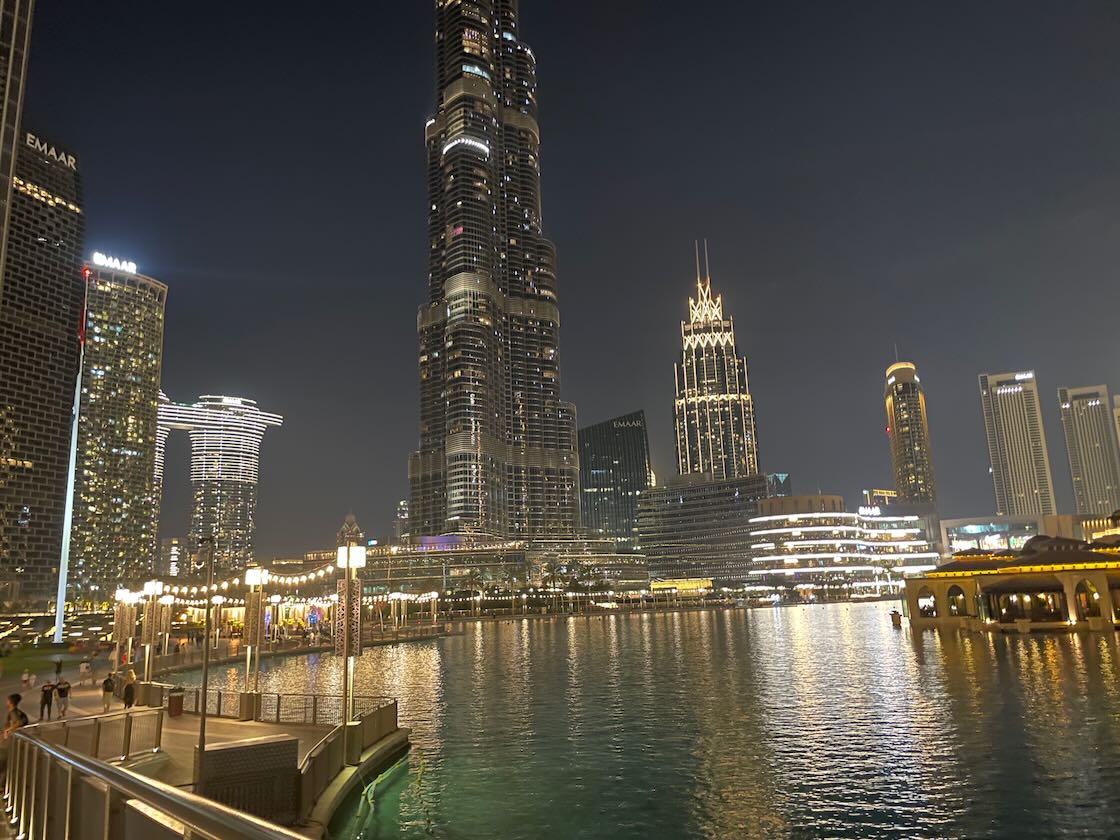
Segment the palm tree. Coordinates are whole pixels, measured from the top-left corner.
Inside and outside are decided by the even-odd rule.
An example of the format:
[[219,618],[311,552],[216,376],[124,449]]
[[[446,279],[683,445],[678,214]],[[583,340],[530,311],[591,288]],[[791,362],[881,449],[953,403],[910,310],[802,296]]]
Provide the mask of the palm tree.
[[480,599],[475,597],[473,593],[477,592],[479,596],[481,596],[486,577],[484,570],[478,567],[471,567],[468,572],[467,576],[467,582],[469,589],[472,593],[472,612],[480,612]]
[[561,587],[565,586],[568,581],[562,571],[562,566],[558,563],[554,562],[550,562],[546,564],[542,578],[542,584],[549,589],[552,595],[552,608],[555,613],[556,610],[556,598]]

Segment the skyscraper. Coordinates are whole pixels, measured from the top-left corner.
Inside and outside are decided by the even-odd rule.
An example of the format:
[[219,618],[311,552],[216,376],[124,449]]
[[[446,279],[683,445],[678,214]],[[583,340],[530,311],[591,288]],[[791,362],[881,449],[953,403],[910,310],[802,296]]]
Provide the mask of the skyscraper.
[[610,537],[618,541],[637,542],[637,499],[653,485],[646,424],[643,410],[580,429],[578,433],[580,474],[581,518],[584,529],[592,535]]
[[1120,508],[1120,446],[1115,419],[1107,387],[1103,385],[1074,388],[1059,388],[1058,393],[1061,415],[1077,513],[1109,515]]
[[136,272],[135,265],[95,253],[86,278],[86,336],[79,412],[74,515],[71,542],[69,578],[79,598],[109,598],[120,582],[150,573],[158,557],[157,538],[151,513],[155,504],[154,481],[166,285]]
[[930,442],[924,392],[914,364],[910,362],[897,362],[887,368],[884,397],[886,413],[886,426],[898,499],[903,502],[934,503],[936,494],[930,449]]
[[191,477],[193,500],[188,550],[197,553],[200,538],[213,535],[215,567],[222,570],[240,569],[252,562],[258,482],[260,445],[267,427],[282,425],[282,416],[260,411],[254,400],[224,396],[201,396],[198,402],[189,405],[172,403],[161,391],[156,447],[155,472],[157,499],[162,490],[165,443],[172,429],[187,430],[191,443]]
[[980,374],[979,382],[983,412],[997,514],[1002,515],[1051,515],[1056,513],[1050,467],[1034,371],[1020,371],[997,374]]
[[8,242],[7,234],[11,207],[11,198],[17,145],[20,134],[24,85],[29,48],[34,0],[0,0],[0,112],[0,291],[3,285],[3,269]]
[[429,196],[428,232],[429,248],[428,302],[419,310],[420,442],[410,461],[410,526],[413,537],[451,533],[524,537],[572,535],[579,526],[578,477],[574,406],[560,400],[558,353],[559,310],[557,306],[554,247],[542,233],[535,55],[519,37],[516,0],[436,0],[437,110],[426,126]]
[[77,161],[73,155],[26,131],[17,150],[9,211],[3,288],[0,292],[0,578],[18,581],[26,598],[34,600],[53,596],[61,557],[70,463],[71,430],[78,377],[84,291],[82,273],[84,226]]
[[735,339],[733,319],[724,317],[721,295],[712,296],[705,245],[705,274],[702,280],[697,254],[697,297],[689,299],[689,322],[681,322],[682,348],[681,361],[675,366],[676,396],[674,407],[678,472],[682,474],[710,473],[716,480],[749,476],[760,472],[753,403],[748,386],[747,358],[740,357]]

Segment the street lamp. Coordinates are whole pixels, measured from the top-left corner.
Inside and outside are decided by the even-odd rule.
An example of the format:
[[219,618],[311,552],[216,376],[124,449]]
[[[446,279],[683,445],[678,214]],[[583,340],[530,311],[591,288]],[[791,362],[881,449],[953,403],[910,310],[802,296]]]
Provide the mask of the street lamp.
[[149,580],[143,584],[143,595],[145,599],[142,628],[142,641],[145,651],[144,676],[144,683],[151,682],[152,650],[158,630],[157,630],[159,606],[155,597],[162,594],[163,585],[159,580]]
[[259,673],[260,647],[263,641],[264,598],[262,588],[268,577],[268,571],[262,568],[253,566],[246,569],[244,580],[249,589],[245,604],[246,658],[246,691],[248,691],[250,670],[253,669],[253,692],[259,692]]
[[348,514],[338,535],[337,567],[344,571],[344,578],[338,584],[338,602],[335,608],[335,652],[345,657],[342,704],[343,720],[343,731],[342,740],[344,763],[350,763],[348,733],[352,712],[354,658],[361,653],[360,581],[353,580],[352,571],[366,567],[366,549],[363,536],[353,514]]
[[279,639],[280,613],[280,605],[282,600],[282,596],[278,594],[273,594],[269,600],[272,606],[270,624],[270,635],[274,641]]
[[121,639],[127,640],[127,661],[131,663],[132,653],[132,645],[135,632],[135,604],[140,596],[126,588],[118,588],[115,594],[116,603],[114,621],[114,655],[113,672],[117,672],[121,657]]

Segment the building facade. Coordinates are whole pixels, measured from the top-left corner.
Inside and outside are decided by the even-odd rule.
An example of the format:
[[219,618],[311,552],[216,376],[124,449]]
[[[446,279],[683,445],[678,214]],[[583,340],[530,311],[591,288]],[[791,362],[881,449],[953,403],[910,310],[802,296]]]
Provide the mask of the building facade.
[[1011,516],[1034,515],[1051,515],[1056,513],[1049,458],[1034,371],[1020,371],[997,374],[979,374],[981,400],[997,514]]
[[0,291],[3,285],[3,270],[6,260],[7,238],[17,147],[21,137],[22,106],[31,32],[34,0],[0,0],[0,104]]
[[899,501],[934,504],[936,499],[925,397],[915,365],[910,362],[897,362],[887,368],[884,398],[886,417],[886,427],[897,494]]
[[768,486],[768,496],[772,497],[793,495],[792,480],[789,473],[767,473],[766,475]]
[[436,1],[436,114],[427,122],[429,271],[427,303],[419,310],[420,442],[409,463],[412,536],[450,534],[525,538],[574,535],[579,527],[578,470],[574,407],[560,399],[555,251],[542,232],[540,189],[540,132],[537,124],[536,58],[520,37],[517,0]]
[[191,576],[191,559],[184,539],[177,537],[169,537],[160,540],[160,549],[159,558],[156,565],[156,575],[166,577]]
[[759,516],[751,518],[751,588],[785,600],[836,600],[893,594],[902,590],[904,576],[935,568],[939,557],[923,532],[918,515],[890,514],[877,509],[852,513],[845,511],[842,497],[820,495],[766,500],[760,504]]
[[578,433],[580,468],[581,517],[584,530],[591,536],[610,538],[623,543],[632,544],[637,542],[637,511],[639,498],[653,483],[646,423],[643,411],[638,411],[580,429]]
[[709,474],[718,480],[751,476],[760,472],[753,401],[748,386],[747,359],[740,356],[736,343],[733,319],[724,317],[721,295],[712,295],[710,276],[701,279],[698,266],[696,299],[689,298],[689,322],[681,322],[682,350],[680,362],[674,366],[676,386],[674,412],[678,474]]
[[221,571],[240,569],[252,563],[261,443],[267,428],[282,425],[282,416],[261,411],[254,400],[225,396],[202,396],[195,404],[173,404],[161,391],[155,463],[156,494],[161,496],[166,440],[172,430],[184,430],[189,434],[191,445],[190,475],[193,491],[193,499],[188,550],[196,554],[201,537],[214,536],[214,566]]
[[[156,532],[151,513],[155,505],[155,458],[165,307],[167,287],[158,281],[130,270],[136,266],[96,254],[86,275],[86,338],[82,371],[69,580],[78,600],[109,600],[122,580],[136,579],[151,571],[158,557]],[[101,267],[99,263],[121,265],[120,269]]]
[[79,174],[76,156],[25,131],[16,154],[9,212],[3,286],[0,292],[0,580],[17,581],[25,598],[35,600],[53,597],[58,578],[65,528],[73,417],[78,384],[84,295],[83,268],[84,228]]
[[646,556],[650,577],[665,579],[711,578],[719,585],[740,585],[749,581],[750,568],[750,518],[756,515],[759,502],[767,497],[767,477],[758,475],[712,481],[711,476],[681,476],[664,485],[654,487],[640,497],[638,515],[639,551]]
[[407,499],[402,499],[398,501],[395,512],[394,525],[394,541],[396,545],[407,543],[410,536],[410,524],[409,503]]
[[1060,388],[1058,392],[1060,410],[1077,514],[1108,514],[1120,509],[1120,440],[1107,387],[1102,385],[1074,388]]

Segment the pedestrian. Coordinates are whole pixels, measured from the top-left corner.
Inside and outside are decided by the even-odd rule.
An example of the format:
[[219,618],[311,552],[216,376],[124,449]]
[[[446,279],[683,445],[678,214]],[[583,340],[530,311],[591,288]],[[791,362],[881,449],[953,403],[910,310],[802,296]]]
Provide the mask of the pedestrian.
[[29,677],[29,687],[34,688],[38,682],[38,678],[35,673],[31,673]]
[[52,708],[55,686],[49,679],[40,687],[41,695],[39,715],[39,721],[43,721],[45,710],[46,714],[46,719],[50,721]]
[[83,660],[79,666],[79,685],[83,685],[88,678],[91,688],[94,684],[94,679],[92,671],[91,664],[88,660]]
[[21,686],[25,689],[29,687],[30,683],[30,674],[29,669],[25,668],[21,676]]
[[28,717],[20,708],[22,697],[19,693],[13,693],[8,696],[6,700],[7,710],[7,715],[5,727],[3,731],[3,738],[7,740],[15,730],[24,726],[28,725],[29,721]]
[[126,675],[126,680],[123,692],[123,698],[125,709],[131,708],[134,704],[135,700],[135,683],[136,679],[134,671],[130,669]]
[[54,662],[55,664],[55,675],[56,681],[60,678],[62,674],[63,664],[61,657],[57,657]]
[[110,705],[114,694],[115,686],[113,673],[109,673],[102,683],[102,696],[103,712],[108,713],[110,709]]
[[65,717],[68,711],[71,684],[63,677],[57,684],[55,689],[58,697],[58,717],[61,718]]

